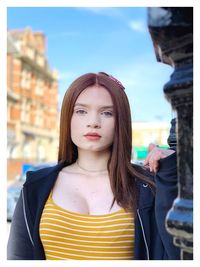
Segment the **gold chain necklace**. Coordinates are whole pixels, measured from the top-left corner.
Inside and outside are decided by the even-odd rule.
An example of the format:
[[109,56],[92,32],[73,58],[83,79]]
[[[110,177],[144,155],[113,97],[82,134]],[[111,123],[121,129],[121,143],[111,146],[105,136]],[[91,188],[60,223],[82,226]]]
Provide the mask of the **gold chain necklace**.
[[88,170],[84,168],[79,165],[78,160],[76,162],[79,168],[83,170],[83,171],[95,173],[96,171],[96,173],[99,172],[103,172],[107,171],[107,169],[95,171],[96,170]]

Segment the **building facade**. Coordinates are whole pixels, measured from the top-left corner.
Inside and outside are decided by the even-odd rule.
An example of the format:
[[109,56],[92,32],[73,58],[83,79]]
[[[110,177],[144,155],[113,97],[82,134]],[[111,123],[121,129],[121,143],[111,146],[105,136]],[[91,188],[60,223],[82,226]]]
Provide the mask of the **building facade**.
[[25,163],[32,163],[48,161],[56,161],[57,157],[58,141],[58,82],[57,73],[50,69],[46,55],[46,41],[44,33],[40,32],[34,32],[29,28],[21,30],[16,30],[8,31],[7,42],[7,148],[8,170],[8,178],[12,179],[14,175],[21,172],[21,165]]

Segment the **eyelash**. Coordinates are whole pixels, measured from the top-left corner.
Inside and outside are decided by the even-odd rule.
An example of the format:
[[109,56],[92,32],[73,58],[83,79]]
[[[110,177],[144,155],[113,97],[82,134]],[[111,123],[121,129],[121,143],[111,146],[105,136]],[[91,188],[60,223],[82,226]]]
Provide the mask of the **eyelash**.
[[[103,114],[107,117],[112,117],[113,116],[113,112],[111,111],[104,111],[100,113]],[[75,113],[81,115],[85,115],[87,112],[85,110],[79,109],[81,110],[75,110]]]
[[78,114],[82,115],[86,113],[86,111],[82,110],[75,110],[75,113]]
[[107,117],[112,117],[113,115],[114,114],[110,111],[105,111],[101,113],[105,113],[103,114]]

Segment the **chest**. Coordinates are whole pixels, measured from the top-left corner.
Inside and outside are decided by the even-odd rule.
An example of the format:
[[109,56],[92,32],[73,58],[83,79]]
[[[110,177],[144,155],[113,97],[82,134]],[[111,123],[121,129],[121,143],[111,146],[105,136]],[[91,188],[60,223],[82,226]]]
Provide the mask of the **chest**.
[[65,174],[61,173],[58,177],[55,185],[53,189],[52,199],[57,205],[65,209],[70,211],[75,212],[86,214],[105,214],[109,213],[114,212],[121,208],[115,202],[111,210],[110,208],[114,197],[111,188],[109,178],[104,176],[96,177],[85,177],[81,175]]

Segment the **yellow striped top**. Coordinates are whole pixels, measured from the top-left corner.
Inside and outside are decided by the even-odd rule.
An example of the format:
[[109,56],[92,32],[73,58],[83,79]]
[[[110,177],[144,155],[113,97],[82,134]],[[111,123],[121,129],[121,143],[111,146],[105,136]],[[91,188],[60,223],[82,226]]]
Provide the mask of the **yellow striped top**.
[[134,256],[133,246],[134,248],[134,221],[132,212],[127,212],[123,209],[109,214],[101,215],[88,215],[69,211],[60,207],[54,203],[51,193],[46,203],[41,217],[40,226],[40,236],[44,249],[45,255],[47,260],[133,260]]

